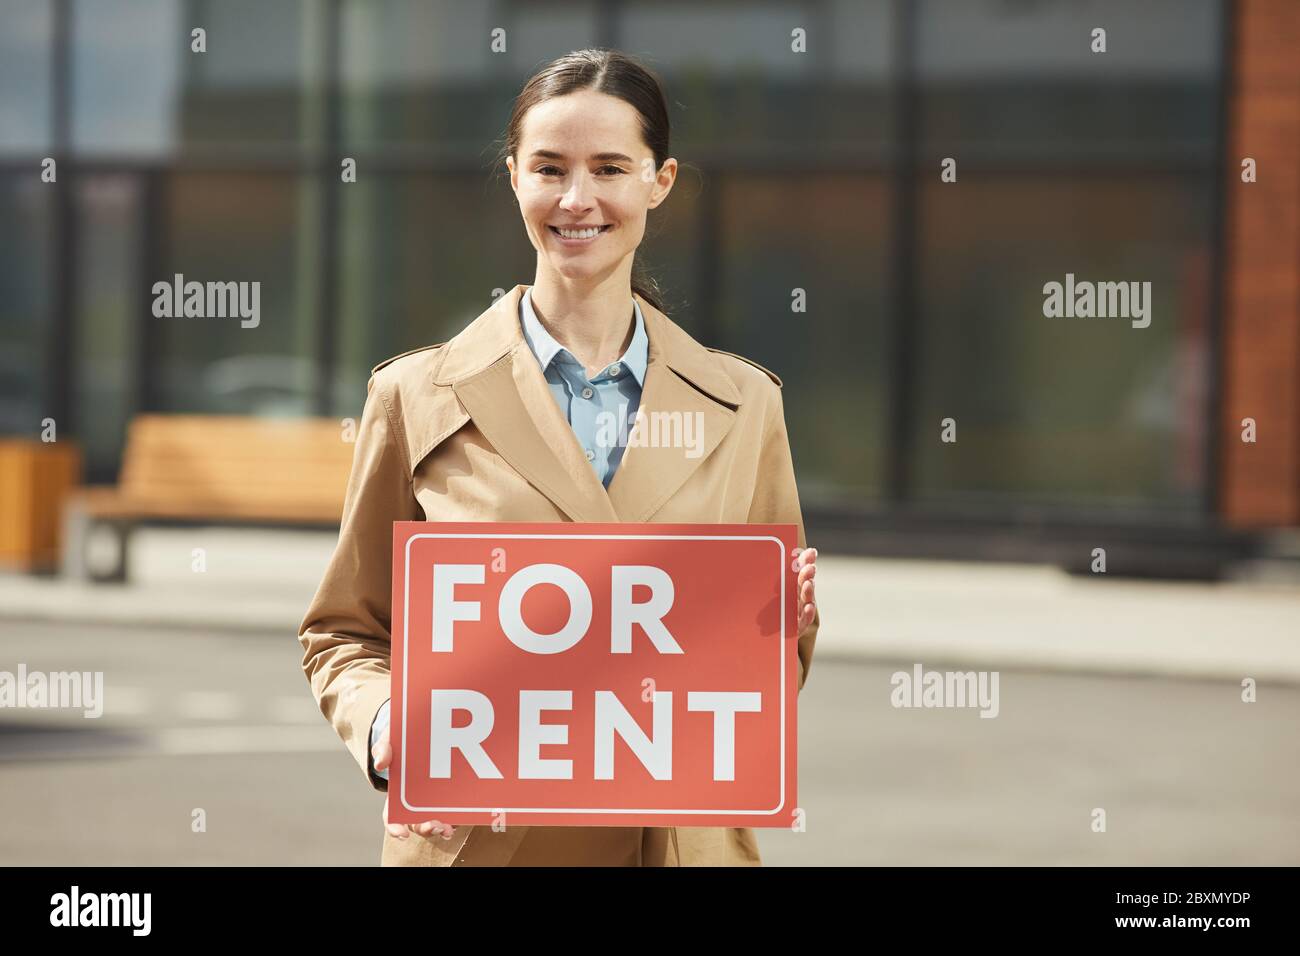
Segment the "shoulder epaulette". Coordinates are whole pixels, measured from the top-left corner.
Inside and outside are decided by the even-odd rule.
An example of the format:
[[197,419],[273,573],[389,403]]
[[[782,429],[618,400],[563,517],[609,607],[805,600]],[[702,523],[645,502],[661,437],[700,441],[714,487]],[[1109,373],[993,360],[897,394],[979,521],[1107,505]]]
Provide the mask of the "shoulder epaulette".
[[395,361],[404,357],[424,351],[440,348],[447,343],[446,342],[425,346],[407,351],[391,357],[377,364],[371,371],[372,376],[381,369]]
[[767,374],[775,383],[778,387],[782,387],[783,383],[780,377],[769,369],[754,361],[744,356],[714,348],[708,348],[709,351],[722,354],[729,355],[755,367]]

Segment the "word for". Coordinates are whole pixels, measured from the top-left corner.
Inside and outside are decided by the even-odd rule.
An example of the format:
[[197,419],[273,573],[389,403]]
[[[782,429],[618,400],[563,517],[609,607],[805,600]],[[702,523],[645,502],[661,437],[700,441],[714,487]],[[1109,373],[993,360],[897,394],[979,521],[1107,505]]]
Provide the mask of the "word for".
[[[521,650],[537,654],[556,654],[574,647],[590,629],[593,611],[591,592],[583,578],[567,566],[541,563],[519,569],[504,583],[498,603],[497,617],[502,633]],[[660,654],[683,654],[683,650],[661,620],[672,607],[676,590],[671,578],[661,567],[643,566],[613,566],[611,570],[611,653],[631,654],[633,625],[640,626]],[[453,650],[455,621],[481,621],[481,602],[455,600],[456,585],[484,584],[486,566],[482,564],[435,564],[433,569],[432,612],[432,651],[449,653]],[[525,593],[538,584],[550,584],[562,589],[569,603],[569,618],[560,629],[550,634],[537,634],[522,619],[521,608]],[[650,597],[642,602],[632,602],[633,589],[639,585],[649,588]]]

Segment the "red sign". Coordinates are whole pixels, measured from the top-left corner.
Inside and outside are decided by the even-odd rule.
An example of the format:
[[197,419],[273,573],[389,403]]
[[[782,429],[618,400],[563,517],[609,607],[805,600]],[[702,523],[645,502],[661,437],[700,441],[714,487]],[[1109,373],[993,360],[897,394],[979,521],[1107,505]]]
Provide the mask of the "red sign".
[[471,523],[401,522],[394,525],[390,821],[509,825],[785,827],[791,825],[796,805],[796,703],[798,683],[794,550],[798,531],[792,524]]

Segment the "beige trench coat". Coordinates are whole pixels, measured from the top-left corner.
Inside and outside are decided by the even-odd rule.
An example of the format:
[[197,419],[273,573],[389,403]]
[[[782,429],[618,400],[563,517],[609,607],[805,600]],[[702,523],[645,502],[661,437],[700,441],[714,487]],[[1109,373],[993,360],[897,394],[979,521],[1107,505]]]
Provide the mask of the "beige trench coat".
[[[388,784],[373,774],[368,745],[373,718],[390,693],[391,524],[399,520],[769,523],[796,523],[800,547],[805,541],[778,376],[745,359],[705,347],[638,295],[650,344],[640,410],[703,414],[702,450],[630,444],[607,490],[597,478],[522,335],[518,306],[526,285],[516,285],[449,342],[398,355],[374,368],[357,436],[338,544],[300,629],[304,670],[322,712],[344,741],[371,786],[382,791]],[[392,865],[759,865],[757,844],[750,828],[530,827],[507,824],[504,830],[461,824],[452,838],[384,835],[382,864]],[[806,679],[820,618],[799,640],[800,689]]]

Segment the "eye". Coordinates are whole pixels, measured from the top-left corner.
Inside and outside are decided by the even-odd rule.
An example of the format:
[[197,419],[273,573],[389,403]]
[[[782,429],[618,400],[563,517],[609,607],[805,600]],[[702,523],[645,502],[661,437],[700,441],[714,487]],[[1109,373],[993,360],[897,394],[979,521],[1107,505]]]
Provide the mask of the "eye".
[[[607,164],[597,169],[597,173],[606,173],[614,175],[622,175],[627,173],[619,166],[612,164]],[[545,176],[560,175],[561,171],[555,165],[547,164],[536,169],[537,174]]]

